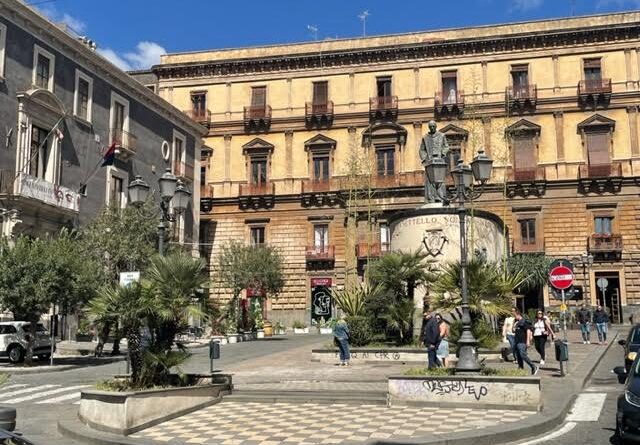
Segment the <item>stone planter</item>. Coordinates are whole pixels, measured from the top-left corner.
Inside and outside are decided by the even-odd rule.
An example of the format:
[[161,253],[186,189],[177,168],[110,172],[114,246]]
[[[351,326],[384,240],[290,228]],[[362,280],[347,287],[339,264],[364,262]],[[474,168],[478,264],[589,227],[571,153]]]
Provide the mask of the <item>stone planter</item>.
[[329,335],[333,333],[333,329],[332,328],[324,327],[320,327],[319,329],[319,333],[323,335]]
[[227,343],[228,341],[226,336],[212,336],[211,339],[218,342],[222,345],[228,344]]
[[237,343],[239,338],[239,334],[227,334],[227,337],[226,335],[229,344],[233,344]]
[[274,334],[277,335],[285,335],[286,333],[286,329],[274,329]]
[[[351,358],[351,363],[381,363],[418,364],[426,365],[426,350],[422,348],[350,348]],[[312,361],[317,361],[323,363],[335,363],[339,358],[339,353],[337,348],[332,349],[312,349]],[[479,359],[483,360],[487,363],[496,363],[500,361],[500,351],[479,349]],[[455,354],[450,354],[449,359],[453,364],[457,360]]]
[[222,395],[229,393],[232,388],[231,376],[215,375],[190,375],[191,380],[197,384],[192,386],[125,392],[112,392],[92,390],[82,391],[78,415],[80,420],[92,428],[111,433],[128,435],[157,424],[189,413],[218,402],[222,399]]
[[254,339],[254,333],[249,331],[245,331],[242,335],[242,340],[245,341],[250,341]]
[[531,410],[538,411],[541,407],[541,388],[540,378],[535,376],[527,377],[513,377],[466,375],[453,375],[451,376],[389,376],[388,381],[388,393],[390,405],[417,405],[447,407],[454,407]]
[[307,327],[303,328],[293,328],[294,334],[308,334],[309,332],[309,328]]
[[263,339],[265,336],[265,331],[261,329],[258,329],[256,332],[256,338],[259,339]]

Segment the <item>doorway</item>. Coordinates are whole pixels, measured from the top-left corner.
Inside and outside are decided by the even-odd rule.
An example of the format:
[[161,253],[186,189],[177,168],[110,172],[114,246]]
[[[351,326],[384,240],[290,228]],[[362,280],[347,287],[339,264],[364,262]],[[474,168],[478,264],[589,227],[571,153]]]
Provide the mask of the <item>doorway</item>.
[[596,303],[605,307],[610,315],[610,319],[611,323],[621,323],[622,321],[620,289],[620,280],[618,272],[595,272],[595,285]]

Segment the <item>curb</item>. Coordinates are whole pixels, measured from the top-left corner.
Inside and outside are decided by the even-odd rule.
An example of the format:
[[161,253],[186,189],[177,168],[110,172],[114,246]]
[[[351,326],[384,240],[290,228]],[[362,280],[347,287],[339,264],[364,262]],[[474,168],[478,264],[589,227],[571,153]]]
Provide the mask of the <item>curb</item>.
[[[545,403],[546,406],[552,405],[547,412],[543,411],[531,416],[535,420],[529,425],[518,427],[518,422],[493,426],[480,430],[471,430],[451,434],[446,437],[408,437],[397,441],[380,439],[372,439],[362,442],[345,441],[341,444],[352,445],[493,445],[521,440],[535,436],[539,436],[559,426],[563,421],[577,397],[577,393],[582,390],[603,358],[618,338],[619,333],[617,331],[602,353],[583,377],[577,376],[573,393],[567,398],[565,394],[551,393],[551,403]],[[58,431],[63,435],[82,442],[94,445],[157,445],[158,442],[136,439],[103,433],[88,428],[77,419],[66,419],[58,421]]]
[[82,364],[66,365],[54,365],[54,367],[41,368],[35,367],[30,368],[12,367],[0,367],[0,374],[23,375],[28,375],[44,373],[51,373],[60,372],[82,368],[85,368],[110,364],[126,360],[124,356],[118,357],[111,357],[104,359],[102,359],[98,362],[87,362]]

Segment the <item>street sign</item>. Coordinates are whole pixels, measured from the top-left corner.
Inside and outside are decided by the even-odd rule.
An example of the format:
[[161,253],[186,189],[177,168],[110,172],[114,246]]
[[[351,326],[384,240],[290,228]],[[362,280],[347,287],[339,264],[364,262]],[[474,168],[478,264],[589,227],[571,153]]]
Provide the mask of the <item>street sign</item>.
[[560,311],[564,312],[565,310],[566,312],[567,308],[566,304],[562,303],[560,306]]
[[574,276],[572,270],[568,267],[563,265],[559,265],[551,269],[549,273],[549,280],[551,285],[557,289],[564,290],[568,288],[573,284]]
[[608,281],[606,278],[600,277],[602,278],[598,278],[596,282],[597,286],[604,292],[608,285]]
[[119,282],[120,286],[125,287],[129,286],[130,285],[135,282],[139,282],[140,280],[140,272],[138,271],[132,271],[130,272],[122,272],[120,273]]

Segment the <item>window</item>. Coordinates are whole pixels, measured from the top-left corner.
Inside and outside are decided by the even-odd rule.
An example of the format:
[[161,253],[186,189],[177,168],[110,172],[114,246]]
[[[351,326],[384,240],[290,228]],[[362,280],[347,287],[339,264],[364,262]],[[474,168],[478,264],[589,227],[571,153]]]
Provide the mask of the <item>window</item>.
[[5,58],[6,38],[7,28],[5,24],[0,23],[0,77],[5,77]]
[[522,245],[536,245],[536,218],[527,218],[519,220],[520,232],[520,240]]
[[124,130],[125,112],[125,105],[119,102],[115,102],[114,107],[114,129],[120,131]]
[[389,75],[384,77],[379,77],[376,79],[377,93],[377,97],[388,97],[392,96],[392,79]]
[[528,65],[512,65],[511,70],[513,93],[514,98],[524,98],[528,97],[528,88],[529,84],[528,75]]
[[323,252],[327,251],[329,242],[328,237],[328,224],[318,224],[314,226],[314,247],[317,252]]
[[202,165],[200,168],[200,183],[201,187],[205,186],[206,184],[206,166]]
[[258,87],[252,87],[251,102],[251,106],[259,108],[259,107],[266,108],[266,86],[260,86]]
[[250,241],[251,245],[263,245],[265,242],[265,227],[261,226],[262,227],[251,227],[250,230]]
[[109,199],[109,204],[117,208],[124,208],[124,182],[123,178],[111,174],[110,182]]
[[599,82],[602,77],[601,62],[601,58],[593,58],[589,59],[585,59],[583,63],[584,77],[585,81],[590,81]]
[[313,157],[313,180],[320,182],[324,182],[328,181],[329,177],[329,155],[317,155]]
[[443,102],[446,104],[457,104],[457,71],[445,71],[441,73],[442,91]]
[[0,325],[0,335],[16,334],[17,332],[16,328],[12,325]]
[[32,126],[31,135],[31,140],[29,166],[29,175],[38,178],[45,179],[46,175],[46,170],[48,162],[49,146],[49,142],[47,139],[48,131],[36,126]]
[[319,81],[317,82],[313,82],[313,96],[312,100],[314,105],[322,105],[327,104],[328,100],[328,81]]
[[380,236],[381,252],[388,252],[390,249],[390,240],[391,236],[390,229],[388,223],[381,223],[379,227],[380,229]]
[[55,56],[37,45],[34,46],[33,75],[32,82],[34,86],[52,91],[53,91],[54,87]]
[[449,150],[446,156],[447,167],[448,167],[447,175],[457,166],[458,162],[461,158],[461,145],[450,145]]
[[111,131],[111,140],[120,143],[121,145],[128,146],[129,138],[128,132],[129,130],[129,102],[121,96],[112,91],[111,98],[110,127]]
[[267,160],[264,158],[251,158],[251,185],[265,185],[267,181]]
[[585,133],[587,149],[588,163],[591,166],[606,165],[610,164],[609,146],[610,134],[608,131],[589,131]]
[[604,235],[608,235],[612,234],[613,216],[595,216],[594,219],[594,230],[595,234]]
[[195,116],[203,116],[206,112],[206,92],[191,92],[191,102],[192,110]]
[[74,101],[74,114],[84,120],[91,122],[92,92],[93,83],[91,78],[76,70],[75,90]]
[[186,176],[186,168],[185,137],[181,134],[174,130],[173,137],[173,173],[177,176]]
[[514,135],[512,140],[513,146],[514,170],[515,180],[535,180],[535,173],[537,165],[535,153],[536,143],[533,134],[524,132],[523,133]]
[[395,152],[394,148],[380,148],[376,150],[376,156],[377,176],[394,176],[394,156]]

